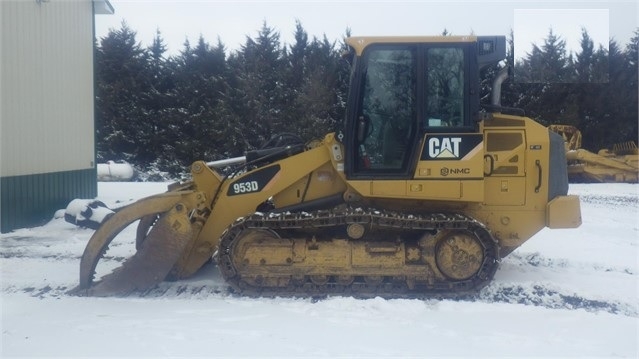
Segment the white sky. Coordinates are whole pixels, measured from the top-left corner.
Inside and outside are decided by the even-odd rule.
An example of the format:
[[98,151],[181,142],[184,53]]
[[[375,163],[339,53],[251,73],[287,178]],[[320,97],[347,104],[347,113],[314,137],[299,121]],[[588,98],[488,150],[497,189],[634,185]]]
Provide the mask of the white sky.
[[529,51],[531,42],[539,43],[548,33],[550,27],[569,44],[575,43],[577,48],[582,26],[587,28],[592,39],[606,47],[608,36],[614,37],[623,47],[627,44],[638,24],[639,10],[636,0],[580,1],[562,1],[538,0],[534,2],[519,0],[464,0],[442,1],[419,0],[407,1],[358,1],[354,0],[294,1],[255,0],[249,1],[193,0],[189,1],[167,0],[110,0],[116,14],[96,16],[96,35],[98,39],[106,35],[110,28],[119,28],[123,19],[137,34],[137,39],[145,46],[150,45],[158,28],[169,48],[168,54],[178,54],[187,38],[194,45],[201,34],[208,43],[216,44],[218,36],[228,49],[235,50],[245,43],[246,36],[255,37],[264,22],[279,32],[282,43],[292,44],[296,18],[311,37],[325,35],[331,40],[341,39],[349,26],[353,35],[438,35],[445,29],[455,35],[474,33],[478,35],[508,35],[511,29],[515,30],[516,53]]
[[515,58],[522,58],[531,51],[533,43],[541,47],[551,28],[554,35],[559,35],[566,43],[566,49],[573,52],[579,52],[581,48],[582,27],[586,29],[597,50],[599,44],[608,49],[610,34],[609,28],[610,24],[610,10],[606,8],[585,9],[577,8],[570,9],[514,9]]

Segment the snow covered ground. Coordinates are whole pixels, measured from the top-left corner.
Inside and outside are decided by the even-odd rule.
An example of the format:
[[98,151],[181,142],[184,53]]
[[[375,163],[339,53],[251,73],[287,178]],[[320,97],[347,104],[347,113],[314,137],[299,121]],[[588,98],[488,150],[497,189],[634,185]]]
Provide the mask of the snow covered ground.
[[[333,297],[321,300],[290,298],[244,298],[229,294],[216,268],[211,264],[190,280],[162,284],[145,296],[118,298],[84,298],[68,296],[64,293],[78,283],[79,259],[93,231],[75,227],[58,218],[41,227],[17,230],[0,237],[2,336],[0,357],[46,356],[117,357],[145,356],[150,357],[422,357],[445,356],[470,357],[524,356],[541,357],[638,357],[639,186],[619,184],[571,184],[571,193],[581,195],[583,226],[573,230],[544,230],[502,261],[493,283],[472,298],[457,300],[356,299],[348,297]],[[122,205],[140,197],[165,191],[166,183],[99,183],[99,199],[111,206]],[[107,272],[132,252],[133,228],[128,228],[128,240],[113,243],[109,256],[97,269]]]

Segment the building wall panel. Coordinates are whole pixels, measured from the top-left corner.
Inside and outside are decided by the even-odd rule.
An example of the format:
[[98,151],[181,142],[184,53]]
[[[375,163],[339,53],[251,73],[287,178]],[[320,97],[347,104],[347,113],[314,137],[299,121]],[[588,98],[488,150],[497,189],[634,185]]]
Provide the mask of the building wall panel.
[[22,1],[0,1],[2,8],[2,26],[1,95],[1,136],[2,176],[11,176],[94,168],[94,134],[93,67],[93,21],[92,2],[87,0],[51,0],[41,3],[26,0]]
[[0,233],[18,228],[41,224],[51,219],[56,209],[64,208],[72,198],[94,198],[97,194],[94,135],[93,18],[93,2],[89,0],[50,0],[38,2],[34,0],[0,0]]

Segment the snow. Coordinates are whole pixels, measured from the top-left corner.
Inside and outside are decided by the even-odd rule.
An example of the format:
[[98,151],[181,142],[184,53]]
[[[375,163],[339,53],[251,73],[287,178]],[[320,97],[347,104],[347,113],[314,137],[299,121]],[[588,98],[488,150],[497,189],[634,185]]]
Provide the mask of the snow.
[[[67,217],[69,222],[78,225],[97,229],[100,223],[101,223],[110,215],[114,213],[114,211],[105,207],[99,200],[73,199],[67,206],[63,215]],[[55,218],[59,217],[58,211],[53,217]],[[94,223],[95,226],[90,225],[86,222]]]
[[[321,300],[305,298],[249,298],[230,295],[216,267],[210,265],[188,280],[163,283],[145,295],[120,298],[85,298],[64,294],[78,283],[79,259],[93,230],[76,227],[57,217],[43,227],[22,229],[2,235],[0,239],[2,334],[0,357],[48,356],[71,357],[185,357],[196,356],[219,357],[431,357],[438,356],[475,357],[520,356],[543,357],[638,357],[639,292],[638,288],[639,186],[626,184],[571,184],[571,193],[581,196],[583,224],[579,229],[544,230],[503,260],[492,284],[476,295],[460,300],[438,300],[331,297]],[[118,207],[145,196],[166,191],[166,183],[110,183],[99,183],[99,200],[111,207]],[[125,239],[112,245],[101,271],[109,271],[133,251],[134,226],[124,232]]]

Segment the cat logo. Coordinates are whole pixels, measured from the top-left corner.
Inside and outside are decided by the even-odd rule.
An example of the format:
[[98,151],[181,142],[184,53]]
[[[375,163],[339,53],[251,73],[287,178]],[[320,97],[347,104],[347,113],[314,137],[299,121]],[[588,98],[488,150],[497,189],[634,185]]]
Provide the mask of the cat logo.
[[483,135],[479,134],[427,134],[425,144],[422,151],[421,160],[453,160],[457,161],[461,160],[465,160],[478,153],[483,149]]
[[428,141],[428,149],[429,157],[434,158],[448,159],[459,158],[460,154],[460,144],[462,140],[461,137],[442,137],[444,138],[431,137]]

